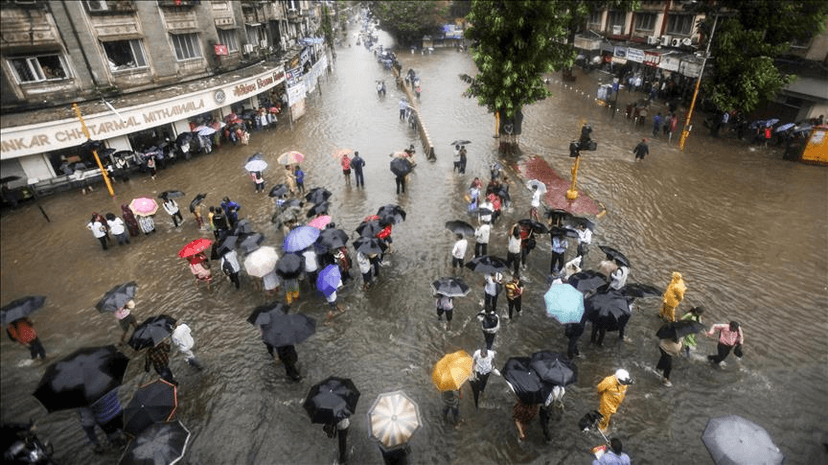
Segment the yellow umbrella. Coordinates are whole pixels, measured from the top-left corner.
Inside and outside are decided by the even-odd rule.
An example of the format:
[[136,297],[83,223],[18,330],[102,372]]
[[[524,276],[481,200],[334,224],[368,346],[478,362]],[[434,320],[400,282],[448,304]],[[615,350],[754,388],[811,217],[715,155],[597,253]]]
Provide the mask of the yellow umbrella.
[[455,390],[459,389],[462,385],[470,376],[472,372],[473,362],[472,357],[466,352],[462,350],[446,355],[438,361],[434,368],[432,375],[432,379],[436,387],[441,391]]

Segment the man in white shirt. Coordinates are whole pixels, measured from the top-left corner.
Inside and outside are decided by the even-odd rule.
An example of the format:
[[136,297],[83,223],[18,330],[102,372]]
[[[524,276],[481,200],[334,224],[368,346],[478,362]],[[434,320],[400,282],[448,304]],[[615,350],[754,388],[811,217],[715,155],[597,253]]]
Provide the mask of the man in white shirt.
[[538,190],[537,185],[533,185],[532,188],[533,192],[532,196],[530,212],[530,218],[536,221],[540,221],[538,211],[539,206],[540,208],[540,201],[542,194],[540,190]]
[[568,244],[565,235],[552,235],[552,255],[550,269],[550,274],[556,274],[563,268],[564,262],[564,257]]
[[302,255],[305,261],[305,271],[311,288],[315,288],[318,274],[318,266],[317,255],[312,245],[303,251]]
[[456,235],[457,240],[455,243],[451,252],[452,258],[452,268],[456,270],[457,267],[460,267],[461,272],[464,264],[464,258],[466,253],[468,242],[461,233]]
[[473,355],[473,373],[474,377],[470,382],[473,391],[475,406],[477,409],[479,396],[485,389],[489,375],[493,372],[497,375],[501,375],[493,366],[493,360],[496,354],[494,350],[489,350],[484,347],[475,351]]
[[487,255],[487,246],[489,241],[490,235],[491,225],[488,223],[484,223],[475,230],[475,240],[476,240],[474,257],[477,257],[483,255]]
[[178,350],[184,355],[186,360],[189,365],[200,371],[204,369],[196,359],[192,349],[194,346],[194,340],[191,334],[191,331],[188,325],[178,322],[175,328],[171,335],[171,340]]
[[592,235],[592,231],[588,228],[582,223],[577,226],[576,232],[578,233],[577,257],[582,257],[581,264],[585,263],[585,256],[588,252],[590,242],[591,244]]

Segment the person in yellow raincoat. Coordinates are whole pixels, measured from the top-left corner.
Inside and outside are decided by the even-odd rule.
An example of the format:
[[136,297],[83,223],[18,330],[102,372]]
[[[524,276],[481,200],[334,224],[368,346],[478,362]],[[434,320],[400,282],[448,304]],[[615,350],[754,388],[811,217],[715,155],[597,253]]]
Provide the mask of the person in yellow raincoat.
[[601,431],[606,434],[609,424],[611,416],[615,413],[625,397],[628,385],[632,384],[632,380],[628,372],[623,369],[618,369],[615,374],[604,378],[597,386],[597,390],[600,396],[600,406],[598,411],[603,417],[598,426]]
[[663,307],[659,314],[660,317],[672,322],[676,321],[675,312],[676,307],[680,304],[686,291],[686,287],[681,274],[677,272],[673,272],[671,281],[663,296]]

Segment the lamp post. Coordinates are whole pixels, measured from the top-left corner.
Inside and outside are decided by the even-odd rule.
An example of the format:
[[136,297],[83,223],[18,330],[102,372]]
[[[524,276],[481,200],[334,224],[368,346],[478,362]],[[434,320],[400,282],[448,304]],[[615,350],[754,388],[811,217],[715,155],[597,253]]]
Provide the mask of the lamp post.
[[[110,196],[113,197],[115,196],[107,171],[102,164],[96,149],[92,148],[92,153],[96,161],[106,185]],[[80,109],[76,103],[73,103],[72,107],[81,124],[82,130],[85,136],[89,140],[91,140],[91,136]]]
[[706,62],[709,57],[710,48],[717,23],[718,17],[718,12],[714,19],[714,21],[710,36],[708,40],[704,57],[695,86],[693,97],[691,103],[682,132],[679,144],[680,151],[684,151],[686,140],[689,135],[691,128],[691,120],[699,89],[706,63]]

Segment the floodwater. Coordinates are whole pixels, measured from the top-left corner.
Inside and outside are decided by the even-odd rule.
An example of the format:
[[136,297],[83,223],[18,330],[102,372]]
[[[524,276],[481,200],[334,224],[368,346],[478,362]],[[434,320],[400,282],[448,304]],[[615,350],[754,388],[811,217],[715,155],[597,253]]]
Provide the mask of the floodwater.
[[[663,388],[655,371],[659,299],[639,299],[627,331],[633,342],[618,343],[612,332],[601,349],[582,338],[578,383],[567,388],[565,408],[551,424],[553,441],[545,445],[537,421],[530,426],[526,442],[518,443],[510,413],[515,398],[501,378],[492,377],[477,411],[467,387],[460,408],[465,422],[456,428],[440,421],[441,399],[431,381],[431,367],[446,352],[478,349],[484,342],[475,316],[482,298],[482,276],[464,273],[474,292],[458,301],[451,332],[436,320],[428,283],[448,272],[452,235],[442,227],[445,220],[466,218],[462,195],[474,176],[488,178],[488,165],[497,159],[492,116],[464,96],[459,73],[475,73],[470,55],[440,49],[429,55],[400,54],[404,71],[413,66],[422,76],[421,114],[437,146],[437,162],[418,161],[404,195],[395,195],[388,154],[417,142],[417,135],[397,119],[400,91],[366,48],[345,46],[309,101],[307,114],[297,122],[252,135],[249,147],[228,146],[161,171],[155,181],[143,174],[115,187],[118,199],[110,199],[102,187],[87,196],[72,192],[39,200],[52,221],[47,223],[33,203],[2,217],[2,304],[31,293],[48,295],[45,307],[34,315],[36,327],[52,361],[80,347],[116,343],[121,333],[113,316],[98,314],[93,305],[112,285],[137,280],[137,319],[163,313],[188,322],[194,333],[197,354],[208,370],[195,373],[177,353],[170,364],[180,384],[178,418],[193,432],[183,464],[323,464],[335,461],[337,443],[309,421],[301,403],[311,385],[329,376],[351,377],[362,393],[348,439],[352,464],[382,463],[377,446],[368,439],[367,411],[379,392],[403,389],[418,402],[424,424],[412,440],[412,463],[587,463],[600,436],[578,431],[577,419],[599,405],[594,386],[618,367],[629,369],[636,381],[611,425],[635,463],[712,463],[700,437],[709,417],[739,414],[765,427],[791,463],[818,463],[826,458],[821,444],[828,441],[825,423],[828,285],[826,238],[828,223],[828,169],[783,161],[773,150],[752,151],[735,141],[710,139],[699,131],[691,136],[686,153],[663,141],[651,141],[649,157],[636,164],[630,150],[649,130],[610,116],[578,91],[594,89],[593,77],[580,76],[574,89],[552,80],[553,97],[526,109],[520,156],[501,161],[519,168],[529,156],[540,156],[567,179],[571,162],[567,148],[585,119],[593,125],[600,148],[583,156],[578,186],[607,210],[598,223],[587,268],[600,261],[599,243],[622,250],[633,263],[630,280],[665,287],[672,271],[681,271],[689,288],[678,312],[704,304],[707,324],[740,320],[746,336],[744,359],[729,358],[719,370],[702,360],[716,349],[714,340],[702,339],[697,356],[675,360],[672,388]],[[317,333],[297,347],[304,382],[290,384],[245,319],[255,307],[268,301],[245,276],[238,292],[226,281],[211,293],[195,287],[186,264],[175,254],[187,242],[210,233],[198,231],[185,206],[200,191],[216,206],[226,194],[242,205],[241,214],[266,236],[265,245],[280,245],[282,237],[269,221],[275,206],[267,194],[256,194],[242,163],[252,152],[262,151],[272,166],[264,173],[269,187],[283,179],[275,157],[289,149],[305,153],[306,187],[323,186],[333,192],[331,213],[338,226],[348,231],[383,204],[398,203],[408,212],[407,220],[393,230],[396,252],[382,269],[380,283],[368,291],[349,289],[339,297],[349,311],[324,327],[325,300],[306,291],[293,309],[318,319]],[[46,365],[26,366],[29,351],[4,339],[2,346],[2,420],[37,420],[40,438],[53,442],[58,463],[114,464],[119,454],[92,455],[73,410],[47,414],[31,395]],[[566,350],[560,324],[546,318],[542,299],[549,256],[549,241],[542,241],[530,257],[523,316],[513,321],[503,320],[495,342],[496,364],[543,349]],[[170,189],[185,190],[184,225],[177,231],[163,210],[156,217],[157,233],[104,252],[84,227],[92,211],[118,213],[120,203]],[[528,214],[529,195],[510,169],[514,207],[493,230],[489,251],[505,256],[507,224]],[[358,150],[367,161],[365,190],[346,186],[332,152],[345,147]],[[126,405],[136,387],[155,378],[142,370],[143,359],[127,347],[131,362],[119,396]],[[450,140],[469,139],[469,164],[466,176],[453,174]],[[387,79],[388,96],[378,99],[373,80]]]

